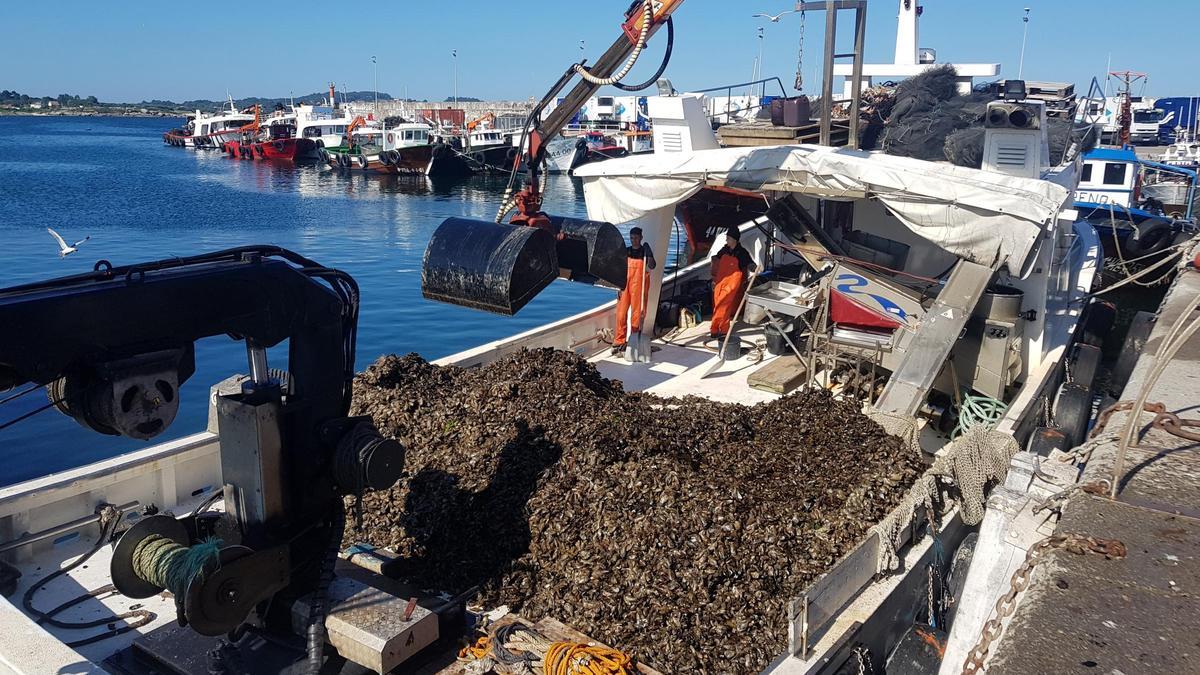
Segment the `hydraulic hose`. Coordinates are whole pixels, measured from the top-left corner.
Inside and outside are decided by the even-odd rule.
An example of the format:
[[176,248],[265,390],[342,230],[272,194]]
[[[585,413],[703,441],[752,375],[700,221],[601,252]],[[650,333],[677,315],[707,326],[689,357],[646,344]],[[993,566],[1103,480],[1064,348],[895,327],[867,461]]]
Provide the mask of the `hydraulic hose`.
[[326,634],[325,621],[329,608],[328,591],[334,579],[337,556],[345,529],[345,516],[344,505],[341,498],[336,498],[331,526],[329,545],[320,564],[320,574],[317,587],[314,591],[309,605],[309,621],[307,629],[306,675],[318,675],[322,669]]
[[672,55],[674,38],[673,17],[668,17],[666,25],[667,27],[667,42],[663,60],[654,75],[642,83],[635,85],[627,85],[620,82],[613,82],[612,86],[624,91],[634,92],[648,88],[656,83],[666,70]]
[[645,46],[649,31],[653,23],[653,0],[646,0],[643,4],[643,22],[636,45],[626,62],[619,71],[608,77],[602,79],[592,75],[588,69],[581,65],[576,65],[574,69],[583,79],[593,84],[601,86],[614,84],[626,76],[635,64]]

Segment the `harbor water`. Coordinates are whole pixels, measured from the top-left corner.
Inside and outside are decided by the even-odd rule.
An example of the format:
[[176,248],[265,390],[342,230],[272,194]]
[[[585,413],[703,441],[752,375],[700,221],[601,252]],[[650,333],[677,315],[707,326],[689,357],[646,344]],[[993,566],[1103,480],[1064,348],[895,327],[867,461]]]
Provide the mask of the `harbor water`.
[[[319,164],[233,160],[218,152],[164,147],[160,134],[179,120],[108,117],[0,117],[0,288],[89,270],[101,258],[118,265],[194,254],[248,244],[275,244],[350,273],[361,286],[362,302],[356,366],[361,369],[382,354],[416,352],[431,360],[567,316],[612,298],[614,291],[557,281],[515,317],[501,317],[424,300],[420,292],[421,264],[427,241],[440,222],[449,215],[493,219],[507,178],[493,175],[447,182],[409,177],[339,173]],[[9,484],[91,462],[199,431],[205,426],[208,386],[247,367],[244,346],[221,335],[196,344],[196,372],[181,390],[181,411],[172,427],[151,442],[98,435],[50,409],[0,431],[0,484]],[[581,186],[568,177],[549,177],[545,210],[554,214],[584,216]],[[46,404],[46,394],[39,390],[0,406],[0,424]],[[77,252],[62,259],[47,227],[54,228],[70,243],[90,237]],[[104,320],[132,324],[157,321],[153,307],[141,316],[110,316]],[[286,351],[278,347],[268,353],[273,367],[285,366]],[[21,326],[0,326],[1,331],[29,330]]]

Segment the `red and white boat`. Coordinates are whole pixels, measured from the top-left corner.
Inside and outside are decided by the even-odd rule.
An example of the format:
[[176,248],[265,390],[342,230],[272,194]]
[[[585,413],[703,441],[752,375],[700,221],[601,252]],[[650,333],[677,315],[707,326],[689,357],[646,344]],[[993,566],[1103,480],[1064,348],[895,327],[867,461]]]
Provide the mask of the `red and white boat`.
[[246,124],[254,121],[255,116],[249,112],[238,110],[230,97],[227,109],[214,114],[207,114],[197,110],[194,115],[190,116],[185,127],[167,132],[163,136],[165,143],[183,147],[206,148],[224,148],[227,141],[239,139],[243,128]]

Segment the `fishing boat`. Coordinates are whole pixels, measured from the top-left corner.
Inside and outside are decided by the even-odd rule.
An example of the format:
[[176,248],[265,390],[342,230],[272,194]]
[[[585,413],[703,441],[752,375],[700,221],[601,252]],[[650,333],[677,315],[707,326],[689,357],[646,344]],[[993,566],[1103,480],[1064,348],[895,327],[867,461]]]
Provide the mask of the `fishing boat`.
[[243,127],[255,120],[254,109],[238,110],[231,97],[227,103],[227,109],[207,116],[200,111],[196,111],[192,126],[192,134],[189,144],[193,147],[222,149],[228,141],[241,139]]
[[[1006,597],[1008,572],[1039,553],[1045,499],[1076,483],[1074,464],[1042,462],[1039,443],[1057,436],[1060,450],[1082,443],[1090,415],[1095,346],[1081,343],[1109,332],[1089,295],[1104,255],[1096,230],[1073,209],[1084,161],[1072,154],[1051,165],[1041,102],[1012,100],[989,103],[982,169],[837,147],[800,144],[721,148],[698,99],[664,95],[647,101],[656,133],[655,154],[617,158],[579,168],[590,219],[547,218],[533,227],[451,217],[435,233],[426,252],[421,291],[429,298],[504,314],[516,313],[555,279],[623,285],[628,250],[618,227],[637,222],[654,250],[666,252],[678,211],[701,212],[720,193],[737,208],[713,210],[706,222],[733,226],[757,263],[744,297],[759,318],[738,311],[723,346],[705,345],[712,244],[694,265],[648,273],[645,330],[618,356],[604,344],[615,321],[615,302],[441,359],[435,364],[473,368],[534,347],[574,352],[668,412],[671,397],[692,396],[751,406],[777,401],[802,386],[861,403],[874,421],[932,466],[901,502],[838,559],[805,559],[822,573],[788,602],[779,654],[763,670],[778,675],[871,670],[874,663],[958,672],[996,600]],[[465,595],[438,597],[399,582],[385,551],[351,547],[340,564],[342,499],[399,479],[403,455],[363,419],[348,416],[359,293],[347,275],[274,247],[249,248],[91,273],[0,291],[0,311],[8,323],[46,329],[0,334],[0,384],[54,383],[54,406],[96,431],[150,437],[170,423],[179,379],[191,374],[191,341],[214,334],[245,339],[248,374],[213,383],[209,428],[186,437],[0,490],[0,584],[13,601],[0,603],[0,655],[15,672],[275,672],[304,657],[313,672],[325,665],[326,638],[353,667],[388,673],[427,647],[451,652],[445,672],[463,672],[440,633],[463,626]],[[84,294],[108,314],[154,311],[155,321],[142,326],[100,322],[73,310]],[[266,348],[288,340],[290,374],[269,369]],[[703,588],[695,606],[664,605],[665,616],[704,615]],[[492,654],[486,639],[461,652]],[[471,613],[471,625],[504,614]],[[717,653],[716,633],[698,636]],[[520,396],[499,386],[492,396]],[[795,471],[806,469],[799,447]],[[593,560],[587,574],[605,573]]]
[[[860,394],[879,409],[912,420],[921,446],[930,453],[949,447],[956,423],[953,377],[972,395],[998,401],[994,428],[1023,439],[1038,428],[1043,397],[1057,395],[1059,420],[1068,416],[1061,375],[1099,261],[1100,244],[1090,226],[1069,216],[1076,163],[1041,168],[1037,179],[831,147],[717,148],[706,118],[688,129],[698,150],[611,159],[580,169],[590,216],[604,221],[641,223],[653,248],[666,251],[676,209],[704,190],[729,191],[768,208],[760,216],[747,209],[739,226],[746,246],[762,252],[763,280],[746,297],[772,321],[737,330],[738,343],[755,341],[777,320],[807,319],[813,327],[799,355],[766,353],[757,365],[738,352],[719,366],[720,377],[703,377],[717,355],[701,343],[707,324],[646,341],[624,357],[612,356],[602,340],[614,321],[614,303],[443,359],[439,363],[471,368],[525,348],[548,347],[582,352],[608,377],[621,378],[627,389],[665,396],[694,395],[752,406],[782,395],[754,387],[755,374],[768,367],[812,368],[791,380],[820,382],[848,396]],[[221,421],[207,431],[0,491],[0,523],[9,538],[0,548],[12,551],[17,595],[82,553],[93,552],[88,565],[74,568],[35,595],[38,608],[69,604],[80,591],[104,586],[115,554],[96,533],[134,528],[150,508],[177,513],[200,511],[221,498],[220,486],[229,480],[232,434]],[[70,611],[41,628],[19,607],[0,602],[0,621],[11,627],[0,638],[0,650],[36,653],[38,666],[58,671],[162,662],[155,641],[174,634],[175,601],[162,593],[139,598],[101,593],[79,607],[87,616],[126,616],[85,630],[71,626]],[[792,647],[772,668],[783,673],[828,657],[857,630],[837,617],[876,615],[886,595],[926,584],[923,562],[933,555],[932,538],[891,542],[870,536],[846,558],[870,573],[855,577],[844,608],[823,603],[816,587],[792,604],[808,608],[791,616]],[[691,301],[680,290],[704,286],[710,271],[706,259],[664,278],[661,268],[652,275],[646,326],[665,326]],[[874,579],[875,558],[894,545],[912,572]],[[836,375],[849,361],[875,370],[878,387]],[[953,551],[965,532],[952,511],[937,541]],[[384,148],[385,130],[363,128],[357,146]],[[679,132],[664,119],[657,129]]]
[[351,143],[343,142],[337,146],[319,149],[319,158],[325,163],[335,169],[386,174],[413,174],[439,177],[469,175],[472,171],[461,156],[433,138],[431,126],[422,123],[404,122],[386,127],[369,127],[357,120],[349,126]]
[[507,141],[503,132],[487,127],[480,126],[466,131],[457,139],[461,145],[461,151],[464,157],[475,171],[485,171],[506,172],[511,168],[512,160],[510,153],[513,149],[511,143]]
[[268,159],[295,160],[298,151],[297,118],[295,112],[285,112],[281,110],[267,119],[261,126],[260,137],[256,145],[255,151],[257,156]]
[[1084,155],[1080,179],[1075,198],[1075,206],[1081,218],[1091,224],[1100,235],[1108,256],[1138,257],[1155,253],[1195,233],[1194,212],[1196,200],[1196,171],[1184,167],[1143,159],[1129,149],[1097,148]]

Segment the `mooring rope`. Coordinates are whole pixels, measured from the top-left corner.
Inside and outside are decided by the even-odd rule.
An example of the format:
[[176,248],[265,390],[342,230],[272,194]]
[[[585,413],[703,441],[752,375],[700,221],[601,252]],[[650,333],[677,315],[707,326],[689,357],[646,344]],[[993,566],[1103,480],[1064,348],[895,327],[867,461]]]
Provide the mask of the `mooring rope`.
[[203,579],[204,575],[216,568],[219,562],[219,551],[222,544],[220,540],[210,539],[191,547],[182,546],[170,539],[156,534],[151,534],[137,544],[132,555],[132,565],[135,572],[143,580],[169,591],[177,598],[185,598],[189,585],[196,579]]

